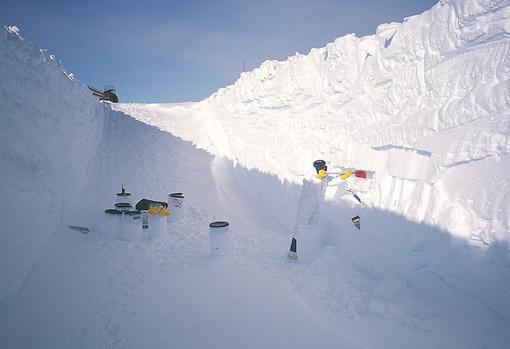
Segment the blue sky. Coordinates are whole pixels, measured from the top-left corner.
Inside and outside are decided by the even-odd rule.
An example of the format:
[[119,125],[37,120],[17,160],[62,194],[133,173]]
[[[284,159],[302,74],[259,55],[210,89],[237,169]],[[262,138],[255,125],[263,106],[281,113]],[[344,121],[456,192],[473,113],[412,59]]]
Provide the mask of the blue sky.
[[405,18],[422,12],[432,7],[437,0],[277,0],[143,1],[92,0],[78,1],[21,1],[1,0],[0,5],[0,25],[18,25],[23,36],[58,56],[68,71],[72,71],[83,83],[102,87],[108,84],[115,84],[121,102],[180,102],[201,100],[220,88],[235,82],[243,68],[243,61],[249,71],[269,59],[283,60],[297,52],[307,54],[311,48],[321,47],[339,37],[352,32],[362,36],[374,33],[378,24],[394,21],[400,22]]

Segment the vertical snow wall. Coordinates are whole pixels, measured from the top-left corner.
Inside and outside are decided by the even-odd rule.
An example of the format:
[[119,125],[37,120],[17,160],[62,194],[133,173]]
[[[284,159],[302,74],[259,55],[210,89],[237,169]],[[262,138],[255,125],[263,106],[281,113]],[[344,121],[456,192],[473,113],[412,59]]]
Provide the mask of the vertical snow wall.
[[71,74],[67,75],[56,57],[36,47],[22,37],[16,27],[0,27],[0,164],[0,209],[2,222],[0,232],[0,300],[6,295],[17,291],[36,258],[40,250],[74,207],[88,173],[103,125],[105,107],[90,94],[84,85],[75,80]]
[[510,161],[508,155],[510,148],[510,7],[508,1],[468,0],[442,0],[430,10],[397,23],[379,25],[375,35],[358,38],[353,34],[342,37],[323,48],[312,49],[308,55],[297,54],[286,61],[267,61],[254,71],[242,74],[237,83],[219,90],[200,104],[213,145],[196,143],[245,166],[297,181],[302,173],[310,173],[312,161],[323,157],[332,165],[351,166],[376,172],[376,182],[370,204],[376,207],[400,213],[413,220],[438,225],[461,237],[486,242],[510,240]]

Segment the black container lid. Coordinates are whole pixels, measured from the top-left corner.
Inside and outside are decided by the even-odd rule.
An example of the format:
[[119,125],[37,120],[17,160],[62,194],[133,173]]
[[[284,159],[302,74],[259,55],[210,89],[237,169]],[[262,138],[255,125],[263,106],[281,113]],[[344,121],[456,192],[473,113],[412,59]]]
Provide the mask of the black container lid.
[[122,211],[115,209],[106,209],[105,212],[107,214],[117,215],[121,215],[122,213]]
[[124,212],[124,214],[130,216],[141,215],[141,212],[137,210],[133,211]]
[[218,228],[225,227],[229,226],[229,223],[225,221],[217,221],[209,224],[209,227],[214,228]]
[[117,208],[132,208],[132,205],[129,203],[116,203],[115,206]]

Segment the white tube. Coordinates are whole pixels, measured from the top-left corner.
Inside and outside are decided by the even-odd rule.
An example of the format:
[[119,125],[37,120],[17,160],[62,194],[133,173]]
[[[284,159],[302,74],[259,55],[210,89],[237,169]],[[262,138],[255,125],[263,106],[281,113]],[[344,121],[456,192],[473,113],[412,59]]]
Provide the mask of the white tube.
[[168,200],[168,210],[170,214],[167,219],[168,223],[174,223],[178,222],[183,219],[184,213],[184,196],[180,193],[173,193],[169,195]]
[[216,256],[226,256],[231,254],[231,243],[229,237],[229,222],[217,221],[219,222],[212,222],[209,226],[209,231],[210,251],[211,255]]

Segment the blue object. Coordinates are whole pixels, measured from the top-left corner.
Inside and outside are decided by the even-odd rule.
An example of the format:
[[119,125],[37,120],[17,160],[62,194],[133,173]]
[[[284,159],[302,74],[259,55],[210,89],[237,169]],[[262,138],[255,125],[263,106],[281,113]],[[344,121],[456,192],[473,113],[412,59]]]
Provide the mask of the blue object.
[[318,160],[314,161],[313,165],[316,170],[316,171],[318,174],[320,170],[324,170],[327,171],[327,169],[326,162],[323,160]]

